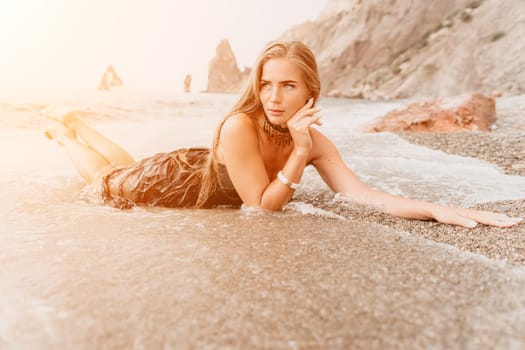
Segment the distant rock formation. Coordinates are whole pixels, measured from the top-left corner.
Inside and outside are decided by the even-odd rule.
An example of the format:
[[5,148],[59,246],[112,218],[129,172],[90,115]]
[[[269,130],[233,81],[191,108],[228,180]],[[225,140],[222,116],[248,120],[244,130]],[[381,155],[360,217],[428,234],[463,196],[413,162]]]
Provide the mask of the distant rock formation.
[[188,93],[191,92],[191,84],[192,78],[191,74],[187,74],[184,80],[184,92]]
[[368,132],[395,131],[436,132],[473,131],[489,131],[491,126],[496,120],[496,111],[495,96],[486,96],[480,93],[476,93],[466,97],[465,96],[445,99],[434,99],[410,104],[405,108],[391,111],[364,130]]
[[241,72],[238,67],[237,62],[229,43],[228,40],[222,40],[216,50],[216,56],[211,61],[209,67],[207,92],[228,93],[238,93],[249,75],[251,69],[247,68]]
[[114,69],[112,65],[109,65],[106,69],[104,73],[100,83],[98,87],[99,90],[109,90],[113,87],[122,86],[123,82]]
[[509,94],[525,94],[525,17],[525,6],[523,0],[443,0],[431,2],[424,0],[375,0],[371,1],[351,0],[328,0],[327,7],[315,21],[297,25],[282,35],[281,40],[302,40],[313,49],[318,59],[324,95],[359,98],[380,99],[400,98],[420,96],[434,97],[441,96],[454,96],[477,91],[489,92],[497,89]]

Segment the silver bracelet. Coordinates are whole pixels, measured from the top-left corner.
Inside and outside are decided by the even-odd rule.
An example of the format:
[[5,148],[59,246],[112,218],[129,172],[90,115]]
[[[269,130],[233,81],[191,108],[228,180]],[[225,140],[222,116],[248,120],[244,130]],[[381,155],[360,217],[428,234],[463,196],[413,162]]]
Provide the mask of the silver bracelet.
[[291,189],[296,190],[300,187],[300,184],[299,183],[295,183],[288,179],[282,172],[283,171],[279,171],[277,175],[278,180],[282,183],[286,185],[291,188]]

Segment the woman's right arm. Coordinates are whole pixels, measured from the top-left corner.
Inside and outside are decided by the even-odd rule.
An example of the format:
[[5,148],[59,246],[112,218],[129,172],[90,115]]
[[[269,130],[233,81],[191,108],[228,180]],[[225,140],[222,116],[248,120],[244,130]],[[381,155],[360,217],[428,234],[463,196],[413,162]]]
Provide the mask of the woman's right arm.
[[[277,179],[270,179],[259,149],[259,138],[256,127],[250,117],[244,114],[237,114],[228,118],[223,125],[221,131],[219,145],[228,173],[237,192],[245,205],[264,208],[265,209],[279,211],[289,202],[293,194],[294,190]],[[283,174],[293,182],[299,182],[310,155],[305,150],[295,149],[291,154],[282,170]]]

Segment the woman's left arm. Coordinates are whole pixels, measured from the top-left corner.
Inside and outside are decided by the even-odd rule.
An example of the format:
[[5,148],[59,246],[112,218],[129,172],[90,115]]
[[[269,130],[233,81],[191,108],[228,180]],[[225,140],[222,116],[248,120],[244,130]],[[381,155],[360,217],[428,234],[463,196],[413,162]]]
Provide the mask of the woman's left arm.
[[326,183],[334,192],[339,193],[351,200],[363,204],[370,205],[386,213],[400,217],[427,220],[435,219],[439,222],[473,228],[479,223],[487,225],[502,227],[509,227],[522,221],[523,219],[510,217],[504,214],[441,205],[402,197],[372,189],[364,183],[346,166],[334,144],[325,136],[313,127],[311,133],[313,145],[311,162],[316,168],[320,175]]

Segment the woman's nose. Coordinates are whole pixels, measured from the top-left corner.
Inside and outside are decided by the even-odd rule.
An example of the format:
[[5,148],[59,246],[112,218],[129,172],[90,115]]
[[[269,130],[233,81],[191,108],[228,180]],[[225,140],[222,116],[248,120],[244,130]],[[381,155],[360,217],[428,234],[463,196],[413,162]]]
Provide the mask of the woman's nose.
[[271,103],[272,102],[281,102],[281,97],[282,99],[280,88],[278,87],[274,87],[272,90],[270,98]]

